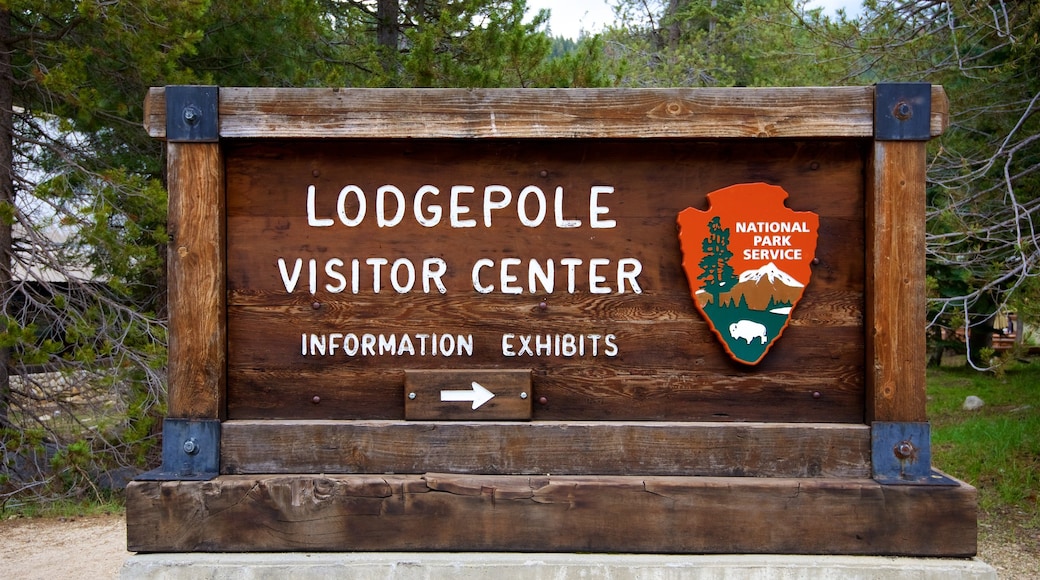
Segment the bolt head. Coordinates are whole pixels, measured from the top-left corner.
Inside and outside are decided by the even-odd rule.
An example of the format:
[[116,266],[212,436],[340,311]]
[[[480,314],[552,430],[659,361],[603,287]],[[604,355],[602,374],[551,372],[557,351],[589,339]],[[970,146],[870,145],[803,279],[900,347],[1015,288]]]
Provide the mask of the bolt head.
[[190,105],[184,109],[182,115],[183,118],[186,123],[193,126],[198,124],[201,118],[201,113],[194,105]]
[[910,119],[913,115],[913,110],[910,104],[904,101],[900,101],[896,106],[893,112],[895,117],[900,120],[906,120]]
[[902,441],[895,447],[894,452],[897,458],[904,459],[911,459],[916,452],[916,449],[911,441]]
[[199,447],[195,439],[192,438],[185,441],[184,442],[182,447],[184,452],[189,455],[196,455],[199,451]]

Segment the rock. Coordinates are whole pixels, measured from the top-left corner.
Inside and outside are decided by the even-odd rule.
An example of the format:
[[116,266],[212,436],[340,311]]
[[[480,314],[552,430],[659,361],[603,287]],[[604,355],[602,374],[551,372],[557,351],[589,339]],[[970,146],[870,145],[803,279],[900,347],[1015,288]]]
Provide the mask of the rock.
[[962,409],[969,411],[977,410],[981,408],[985,405],[984,401],[980,398],[976,396],[968,396],[965,400],[962,406]]

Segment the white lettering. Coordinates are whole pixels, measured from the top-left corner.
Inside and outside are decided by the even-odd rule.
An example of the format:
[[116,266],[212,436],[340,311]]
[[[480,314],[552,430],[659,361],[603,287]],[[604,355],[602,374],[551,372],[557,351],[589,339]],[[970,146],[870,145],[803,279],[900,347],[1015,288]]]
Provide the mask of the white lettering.
[[[403,219],[406,209],[404,196],[400,189],[392,185],[385,185],[377,188],[376,203],[376,212],[377,224],[379,228],[389,227],[393,227],[399,224]],[[385,200],[387,192],[394,196],[397,205],[397,209],[393,218],[387,219],[385,213]]]
[[344,353],[349,356],[356,356],[360,347],[360,340],[356,334],[347,334],[344,339]]
[[[518,216],[523,225],[529,227],[538,227],[544,220],[547,211],[544,193],[541,189],[536,186],[531,185],[524,188],[521,192],[518,199]],[[538,206],[538,210],[535,218],[531,219],[527,212],[527,197],[534,194]]]
[[380,356],[388,354],[396,354],[397,344],[396,335],[392,334],[388,335],[379,334],[378,337],[379,352]]
[[597,274],[597,268],[601,266],[607,266],[611,263],[609,259],[597,258],[593,258],[589,260],[589,291],[593,294],[607,294],[611,292],[609,287],[602,286],[599,284],[606,282],[606,277]]
[[[402,224],[411,204],[411,215],[419,225],[429,228],[439,225],[444,217],[445,209],[434,201],[429,201],[428,197],[440,196],[440,188],[428,184],[420,186],[410,198],[397,185],[385,184],[378,187],[375,194],[375,218],[378,228],[390,228]],[[347,227],[359,227],[367,217],[367,195],[359,185],[350,184],[342,187],[336,201],[336,212],[339,223]],[[516,198],[516,214],[525,227],[538,227],[545,223],[548,205],[545,192],[537,185],[524,186]],[[463,196],[473,195],[476,190],[472,185],[453,185],[450,189],[450,197],[447,211],[451,228],[477,228],[477,219],[469,217],[472,208]],[[495,212],[507,209],[515,200],[509,187],[497,184],[484,185],[481,212],[483,226],[491,229]],[[614,186],[590,186],[589,195],[589,227],[596,229],[616,228],[616,220],[607,218],[610,209],[602,204],[601,196],[614,193]],[[554,226],[561,229],[572,229],[582,227],[582,219],[566,218],[564,210],[566,192],[564,186],[557,185],[553,202]],[[311,227],[331,227],[338,221],[329,217],[318,217],[317,187],[312,184],[307,187],[306,204],[307,225]],[[738,231],[756,231],[770,222],[743,222],[738,225]],[[808,231],[803,224],[781,224],[777,228],[788,227],[784,231]],[[392,211],[388,206],[391,196],[396,206]],[[356,199],[356,204],[351,204],[351,195]]]
[[406,354],[413,356],[415,355],[415,350],[409,334],[403,334],[399,343],[399,348],[397,354],[399,356]]
[[618,289],[618,293],[625,293],[625,281],[629,283],[634,293],[641,294],[642,290],[637,279],[642,270],[642,264],[638,259],[632,258],[621,258],[618,262],[617,279]]
[[494,261],[486,258],[482,258],[477,260],[472,269],[472,280],[474,289],[481,293],[487,294],[494,291],[494,286],[485,286],[480,283],[480,269],[485,268],[490,268],[494,266]]
[[417,190],[413,210],[416,221],[421,225],[428,228],[438,225],[442,217],[442,207],[435,205],[427,206],[425,209],[429,211],[431,217],[427,217],[423,212],[422,202],[423,198],[426,194],[439,195],[440,191],[436,187],[429,185],[424,185]]
[[612,194],[615,188],[611,186],[592,186],[590,194],[590,226],[593,228],[612,228],[616,227],[616,220],[610,219],[601,220],[598,216],[606,215],[610,209],[599,205],[599,194]]
[[360,291],[360,259],[351,259],[351,273],[352,277],[351,284],[351,289],[353,294],[358,294]]
[[[499,185],[487,185],[484,191],[484,198],[483,223],[486,228],[490,228],[492,223],[492,211],[507,208],[512,199],[512,193],[507,187]],[[492,193],[501,193],[501,199],[494,202],[491,198]]]
[[291,276],[288,274],[285,259],[280,257],[278,260],[279,273],[280,272],[282,281],[287,293],[293,293],[298,282],[302,266],[302,259],[297,258],[294,264],[293,272]]
[[385,265],[390,262],[385,258],[369,258],[364,262],[368,265],[372,266],[373,270],[373,292],[379,294],[381,287],[381,266]]
[[332,258],[325,263],[325,272],[327,276],[337,281],[337,285],[326,284],[325,289],[331,293],[339,293],[345,291],[347,284],[347,279],[335,269],[344,265],[343,261],[337,258]]
[[[345,226],[352,227],[356,227],[364,220],[367,208],[367,204],[364,192],[358,187],[354,185],[347,185],[341,189],[337,202],[337,212],[340,220]],[[352,193],[358,198],[358,206],[357,213],[354,218],[347,217],[347,196]]]
[[312,356],[319,355],[325,356],[327,339],[325,335],[316,335],[312,334],[310,337],[310,352]]
[[334,225],[334,220],[330,218],[316,218],[315,213],[315,198],[316,190],[314,185],[308,185],[307,203],[306,208],[307,209],[308,225],[312,227],[326,227]]
[[521,294],[523,291],[522,287],[512,285],[518,280],[517,276],[508,273],[509,266],[517,266],[521,264],[520,258],[504,258],[501,260],[500,277],[500,292],[507,294]]
[[[439,356],[443,357],[466,356],[473,357],[475,341],[472,334],[404,334],[340,333],[336,332],[327,334],[301,334],[301,356],[335,356],[339,350],[346,356]],[[417,354],[415,343],[416,339],[421,345]],[[504,339],[503,346],[508,343]]]
[[[416,274],[414,266],[410,260],[402,258],[395,260],[391,268],[391,273],[390,280],[392,285],[397,292],[402,294],[410,292],[415,282],[415,278]],[[405,282],[401,283],[400,274],[403,269],[406,275]]]
[[616,357],[621,353],[615,334],[576,334],[572,333],[523,335],[504,333],[501,337],[501,354],[506,357],[563,357],[586,356],[597,357],[601,356]]
[[447,290],[443,282],[442,278],[447,269],[447,264],[442,258],[427,258],[423,260],[423,268],[422,272],[424,293],[430,293],[431,289],[431,282],[435,284],[440,294],[445,294]]
[[808,233],[809,229],[806,222],[736,222],[735,229],[736,233]]
[[317,290],[317,283],[316,260],[311,258],[308,262],[308,267],[310,279],[309,282],[309,290],[311,295],[316,294]]
[[541,283],[542,290],[547,294],[552,294],[554,289],[555,273],[554,261],[551,259],[546,260],[546,266],[544,270],[536,259],[531,259],[529,263],[528,276],[528,289],[531,294],[537,294],[538,292],[536,280]]
[[563,206],[564,190],[562,186],[558,186],[556,189],[554,201],[555,216],[556,226],[560,228],[575,228],[580,227],[582,222],[576,219],[572,220],[565,220],[563,217]]
[[576,291],[575,277],[576,279],[575,268],[583,263],[582,259],[574,258],[564,258],[560,260],[560,264],[567,267],[567,281],[568,285],[567,290],[569,294],[574,294]]
[[791,260],[800,261],[802,258],[802,249],[745,249],[743,252],[743,259],[748,261],[755,260],[765,260],[776,261]]
[[361,336],[361,350],[362,356],[375,356],[376,354],[377,337],[372,334],[365,334]]
[[467,228],[474,227],[478,224],[475,219],[461,219],[462,215],[469,213],[469,207],[461,204],[459,197],[463,194],[472,194],[475,190],[472,186],[456,185],[451,187],[450,200],[450,223],[452,228]]

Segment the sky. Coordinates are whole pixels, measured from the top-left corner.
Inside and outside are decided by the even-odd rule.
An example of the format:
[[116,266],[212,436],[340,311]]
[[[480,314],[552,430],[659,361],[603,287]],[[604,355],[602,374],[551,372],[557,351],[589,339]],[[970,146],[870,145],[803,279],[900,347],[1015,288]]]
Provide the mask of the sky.
[[[577,39],[581,30],[597,32],[613,21],[612,0],[527,0],[527,6],[531,12],[544,8],[551,10],[550,26],[553,35]],[[855,15],[861,8],[861,0],[810,0],[809,7],[823,7],[825,12],[832,13],[843,7],[848,15]]]

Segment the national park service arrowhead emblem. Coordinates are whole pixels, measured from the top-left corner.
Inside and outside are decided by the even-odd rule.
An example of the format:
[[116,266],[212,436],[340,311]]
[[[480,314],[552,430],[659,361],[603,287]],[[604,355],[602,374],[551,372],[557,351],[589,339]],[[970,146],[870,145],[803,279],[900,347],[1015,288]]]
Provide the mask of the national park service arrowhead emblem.
[[788,193],[780,187],[761,183],[732,185],[708,194],[709,211],[688,208],[678,213],[679,237],[683,255],[682,263],[696,307],[705,318],[732,358],[744,364],[753,365],[759,363],[788,325],[791,315],[811,278],[811,267],[816,251],[819,223],[818,215],[812,212],[796,212],[785,206]]

